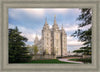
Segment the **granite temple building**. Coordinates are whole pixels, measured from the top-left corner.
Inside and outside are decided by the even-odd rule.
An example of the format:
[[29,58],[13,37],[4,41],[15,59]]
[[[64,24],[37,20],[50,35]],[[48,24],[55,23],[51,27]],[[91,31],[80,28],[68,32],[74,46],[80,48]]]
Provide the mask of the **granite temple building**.
[[34,45],[36,45],[37,46],[39,51],[38,50],[38,54],[43,54],[45,51],[45,55],[46,54],[52,55],[53,54],[57,57],[63,56],[67,56],[67,35],[63,27],[63,24],[60,30],[56,21],[56,17],[54,17],[54,24],[53,22],[52,28],[50,28],[47,22],[47,18],[45,19],[45,23],[42,30],[42,35],[40,40],[39,41],[37,34],[34,41]]

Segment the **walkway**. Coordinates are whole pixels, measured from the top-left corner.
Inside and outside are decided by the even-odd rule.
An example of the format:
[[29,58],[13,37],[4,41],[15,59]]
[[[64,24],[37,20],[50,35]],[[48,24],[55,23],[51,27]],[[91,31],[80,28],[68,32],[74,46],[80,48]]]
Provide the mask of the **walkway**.
[[74,61],[70,61],[67,59],[59,59],[57,60],[67,62],[78,63],[83,64],[83,62]]

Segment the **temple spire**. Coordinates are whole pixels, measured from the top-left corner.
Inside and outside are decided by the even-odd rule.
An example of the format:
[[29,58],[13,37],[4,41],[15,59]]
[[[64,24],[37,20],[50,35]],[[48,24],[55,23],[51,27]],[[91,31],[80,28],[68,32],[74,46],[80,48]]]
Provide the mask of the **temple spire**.
[[45,24],[47,24],[47,16],[45,19]]
[[56,22],[56,15],[54,16],[54,20],[53,29],[55,30],[59,30],[59,28]]
[[63,23],[62,25],[62,30],[63,28]]
[[37,32],[35,38],[34,42],[35,46],[38,42],[38,39]]
[[38,39],[37,33],[36,32],[36,36],[35,39],[39,40]]
[[47,16],[45,19],[45,23],[43,29],[46,30],[44,29],[49,29],[49,26],[47,22]]
[[36,36],[37,38],[37,34],[36,32]]
[[56,14],[54,17],[54,24],[56,24]]

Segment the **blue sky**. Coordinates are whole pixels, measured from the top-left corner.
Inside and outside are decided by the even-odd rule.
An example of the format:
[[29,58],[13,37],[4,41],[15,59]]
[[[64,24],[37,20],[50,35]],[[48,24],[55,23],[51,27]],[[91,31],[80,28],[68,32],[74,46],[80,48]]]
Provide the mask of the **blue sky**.
[[[47,21],[50,27],[51,28],[54,22],[54,17],[56,14],[56,20],[59,27],[60,29],[62,25],[62,23],[67,34],[67,51],[72,51],[78,49],[82,46],[82,42],[79,42],[77,38],[71,37],[71,34],[75,32],[75,30],[79,29],[78,28],[78,23],[80,22],[76,20],[79,15],[80,15],[81,11],[77,8],[9,8],[8,11],[8,25],[9,27],[7,28],[15,28],[15,26],[17,26],[20,32],[21,30],[22,34],[20,34],[28,38],[28,42],[25,44],[33,45],[34,43],[34,39],[36,35],[36,32],[40,40],[41,36],[41,31],[43,27],[45,22],[45,18],[47,17]],[[87,29],[91,26],[86,26],[88,27],[86,27],[82,29]]]

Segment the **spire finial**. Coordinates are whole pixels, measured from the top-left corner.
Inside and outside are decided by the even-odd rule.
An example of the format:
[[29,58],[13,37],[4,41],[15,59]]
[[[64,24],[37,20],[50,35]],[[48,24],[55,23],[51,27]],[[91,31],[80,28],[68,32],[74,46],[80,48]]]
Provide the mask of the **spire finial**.
[[56,15],[54,15],[54,19],[56,19]]
[[47,16],[45,19],[45,24],[47,24]]
[[38,37],[36,32],[36,38],[35,36],[34,44],[37,44],[38,40]]
[[56,15],[54,15],[54,24],[56,24]]
[[64,30],[63,25],[62,23],[62,28],[60,29]]
[[62,27],[63,29],[63,25],[62,23]]

